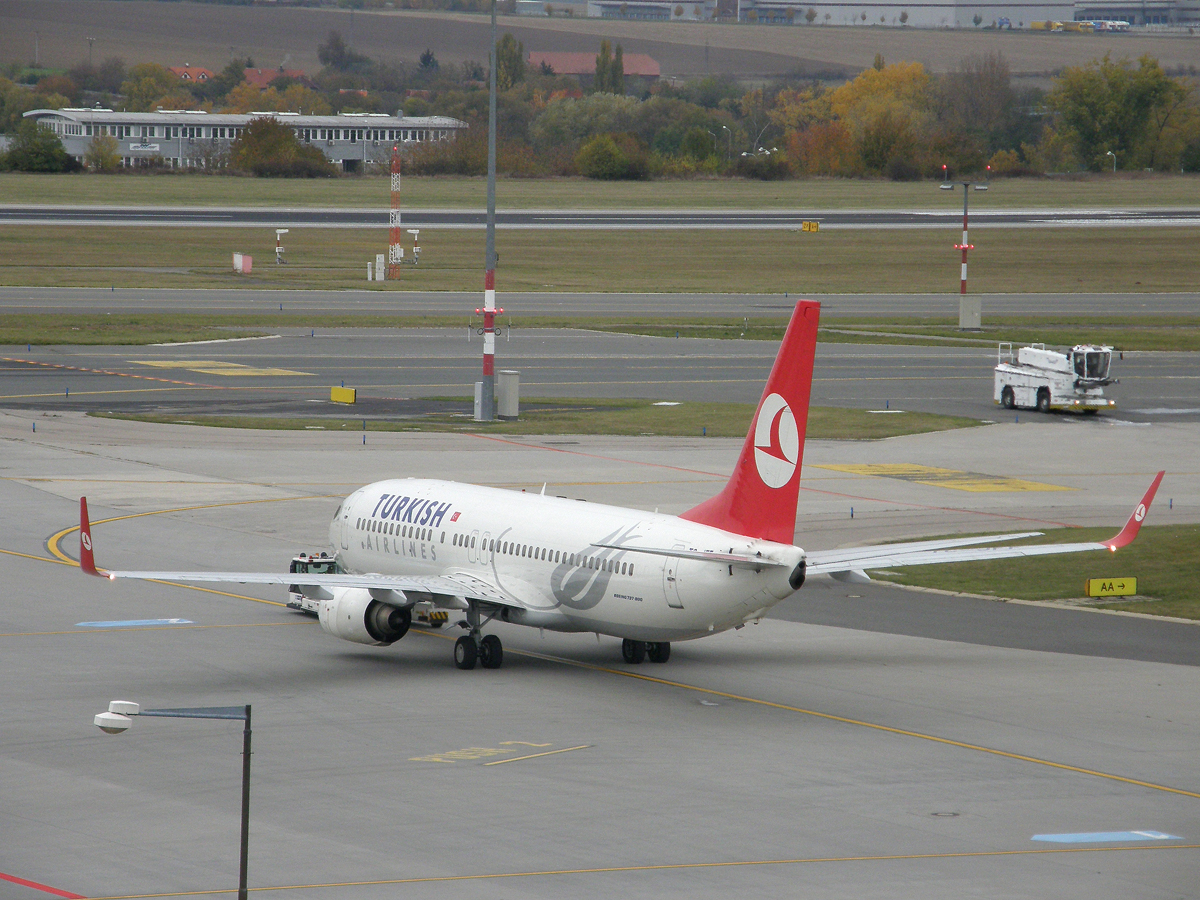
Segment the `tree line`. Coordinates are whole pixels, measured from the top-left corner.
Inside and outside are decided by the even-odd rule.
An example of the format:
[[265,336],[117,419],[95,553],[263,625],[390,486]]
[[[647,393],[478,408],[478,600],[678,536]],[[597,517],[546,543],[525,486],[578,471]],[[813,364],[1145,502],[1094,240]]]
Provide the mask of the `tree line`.
[[[575,175],[612,179],[737,176],[764,179],[819,176],[917,179],[990,170],[996,176],[1106,170],[1200,171],[1200,93],[1195,77],[1167,74],[1155,59],[1101,59],[1060,71],[1048,90],[1014,87],[1008,64],[999,53],[968,58],[946,74],[929,73],[918,62],[889,63],[880,55],[856,77],[843,83],[787,77],[749,89],[730,76],[710,76],[677,83],[649,82],[624,75],[622,46],[601,41],[593,73],[579,78],[528,65],[524,47],[509,33],[497,45],[499,172],[520,177]],[[375,60],[354,50],[334,31],[317,49],[322,69],[303,83],[282,74],[261,90],[243,79],[253,60],[235,59],[206,83],[187,83],[156,63],[126,65],[115,59],[27,79],[12,70],[0,77],[0,129],[16,134],[26,109],[100,103],[119,110],[202,109],[226,112],[269,110],[311,113],[376,112],[455,116],[472,126],[453,141],[416,147],[404,161],[413,174],[482,174],[486,169],[487,70],[482,63],[441,64],[429,49],[416,62]],[[10,152],[7,165],[22,167]]]

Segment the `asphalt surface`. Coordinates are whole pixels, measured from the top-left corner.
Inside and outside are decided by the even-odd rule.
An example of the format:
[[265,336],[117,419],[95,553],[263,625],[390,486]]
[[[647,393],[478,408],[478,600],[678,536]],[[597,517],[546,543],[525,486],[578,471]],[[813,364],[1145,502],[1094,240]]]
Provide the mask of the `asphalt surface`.
[[[310,290],[116,289],[1,286],[0,313],[170,313],[257,314],[280,312],[283,325],[301,315],[410,314],[462,315],[465,322],[482,302],[482,292],[418,292],[387,290]],[[659,317],[733,316],[786,319],[800,296],[821,301],[823,321],[839,317],[889,315],[958,317],[959,294],[745,294],[689,293],[670,294],[579,292],[500,292],[496,302],[508,312],[503,324],[527,315],[588,316],[652,315]],[[1191,315],[1200,309],[1200,291],[1167,293],[1109,294],[1086,293],[979,294],[984,317],[1016,315]]]
[[[338,497],[374,478],[410,473],[503,485],[674,512],[714,493],[728,473],[740,441],[685,438],[486,439],[464,435],[355,435],[161,427],[60,414],[0,413],[0,573],[10,590],[0,612],[0,666],[3,895],[116,897],[230,890],[236,882],[241,723],[142,719],[120,738],[100,735],[91,718],[115,698],[152,708],[253,704],[249,887],[286,899],[654,896],[721,900],[733,896],[948,900],[1007,884],[1006,895],[1072,899],[1191,897],[1200,845],[1195,747],[1200,739],[1200,677],[1193,626],[813,580],[760,625],[674,647],[668,665],[623,666],[616,641],[491,625],[506,643],[503,670],[458,672],[446,633],[414,633],[388,649],[339,642],[277,603],[273,590],[234,586],[225,593],[86,578],[52,554],[76,552],[77,495],[89,495],[99,562],[116,567],[279,568],[296,550],[320,548]],[[1196,424],[1113,430],[1087,472],[1062,449],[1088,434],[1076,423],[1037,422],[867,443],[809,442],[798,526],[803,545],[815,547],[942,531],[1121,522],[1158,464],[1170,471],[1149,522],[1189,521],[1200,507]],[[827,469],[843,463],[915,462],[1032,479],[1067,491],[973,492]]]
[[[961,222],[961,213],[953,209],[933,210],[514,210],[497,211],[497,227],[516,229],[608,229],[719,228],[724,230],[776,228],[799,229],[805,221],[818,221],[821,227],[846,229],[947,228]],[[227,208],[36,206],[0,205],[0,225],[28,225],[32,224],[181,227],[263,227],[388,228],[388,209]],[[1200,225],[1200,208],[1096,209],[979,210],[971,214],[970,227],[1175,227]],[[404,209],[403,226],[478,229],[487,225],[484,210]]]
[[[283,329],[275,338],[172,346],[122,347],[118,346],[0,347],[0,406],[16,409],[262,415],[394,418],[444,410],[420,401],[437,397],[471,397],[480,369],[481,341],[465,329],[342,330],[322,331]],[[1200,421],[1200,354],[1148,352],[1117,354],[1111,374],[1121,381],[1106,391],[1118,404],[1117,410],[1086,419],[1062,414],[1041,415],[1030,411],[1004,412],[993,403],[992,370],[997,358],[995,349],[821,343],[817,350],[812,401],[817,406],[933,412],[985,419],[1070,421],[1101,430],[1131,423]],[[766,341],[690,340],[582,331],[515,328],[497,341],[497,368],[519,370],[523,397],[580,397],[757,402],[778,346]],[[330,403],[330,387],[343,385],[357,388],[360,402],[353,407]],[[457,411],[471,414],[465,399]]]

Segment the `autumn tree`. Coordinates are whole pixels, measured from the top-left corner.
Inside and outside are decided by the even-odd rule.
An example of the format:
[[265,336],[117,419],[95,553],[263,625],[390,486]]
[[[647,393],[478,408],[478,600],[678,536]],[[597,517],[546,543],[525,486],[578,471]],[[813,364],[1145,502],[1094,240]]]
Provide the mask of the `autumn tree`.
[[496,43],[497,86],[499,90],[507,90],[525,79],[526,64],[524,46],[510,33],[505,33]]
[[1146,139],[1156,112],[1177,105],[1184,90],[1180,84],[1166,75],[1156,60],[1148,56],[1141,57],[1136,68],[1126,58],[1114,63],[1108,54],[1103,58],[1085,66],[1065,68],[1047,96],[1047,103],[1057,114],[1059,127],[1085,166],[1097,172],[1105,166],[1108,151],[1115,154],[1118,165],[1127,166],[1134,162]]
[[230,166],[235,170],[266,177],[327,177],[334,174],[334,168],[319,149],[300,143],[291,128],[269,116],[251,120],[230,147]]
[[84,163],[91,171],[106,173],[116,171],[120,164],[119,143],[114,136],[106,134],[96,134],[89,143],[84,156]]
[[180,91],[180,78],[165,67],[155,63],[143,63],[131,67],[121,87],[121,93],[125,95],[127,108],[131,111],[152,111],[158,105],[159,101]]
[[12,139],[7,152],[0,159],[5,167],[19,171],[44,173],[76,171],[79,167],[78,162],[66,152],[59,137],[50,129],[42,127],[34,119],[25,119]]
[[890,174],[894,177],[911,177],[921,139],[930,124],[929,97],[930,80],[920,63],[899,63],[864,70],[858,77],[833,91],[830,98],[830,106],[835,117],[843,122],[853,139],[866,170],[878,174]]

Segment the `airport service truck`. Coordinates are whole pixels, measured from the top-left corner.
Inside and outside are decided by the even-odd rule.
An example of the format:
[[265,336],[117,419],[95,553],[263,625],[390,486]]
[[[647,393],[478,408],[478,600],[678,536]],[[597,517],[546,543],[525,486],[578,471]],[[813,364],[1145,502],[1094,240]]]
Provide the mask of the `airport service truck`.
[[1065,352],[1047,350],[1043,343],[1021,347],[1014,353],[1012,343],[999,343],[994,380],[994,401],[1007,409],[1031,407],[1043,412],[1055,409],[1092,413],[1115,406],[1115,402],[1104,397],[1103,387],[1116,382],[1109,375],[1112,348],[1108,346],[1078,345]]
[[[343,571],[336,557],[330,555],[325,551],[310,554],[302,552],[293,557],[289,567],[289,574],[338,574]],[[412,623],[439,629],[448,619],[448,611],[436,609],[431,602],[416,602],[412,610]],[[319,600],[307,597],[301,592],[298,585],[293,584],[288,586],[288,596],[287,607],[313,616],[318,616]]]

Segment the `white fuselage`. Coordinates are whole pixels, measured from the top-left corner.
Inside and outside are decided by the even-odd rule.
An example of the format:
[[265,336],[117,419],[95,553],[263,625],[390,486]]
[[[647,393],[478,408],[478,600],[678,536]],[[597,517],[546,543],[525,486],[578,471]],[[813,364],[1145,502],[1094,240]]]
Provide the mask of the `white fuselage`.
[[[397,479],[370,484],[345,499],[331,526],[330,540],[347,573],[414,576],[474,574],[493,584],[523,608],[504,609],[503,620],[561,631],[590,631],[643,641],[668,641],[695,638],[742,625],[794,592],[788,577],[805,555],[798,547],[745,537],[670,516],[568,499],[426,479]],[[783,564],[758,568],[598,546],[594,544],[617,544],[656,549],[760,555]]]

